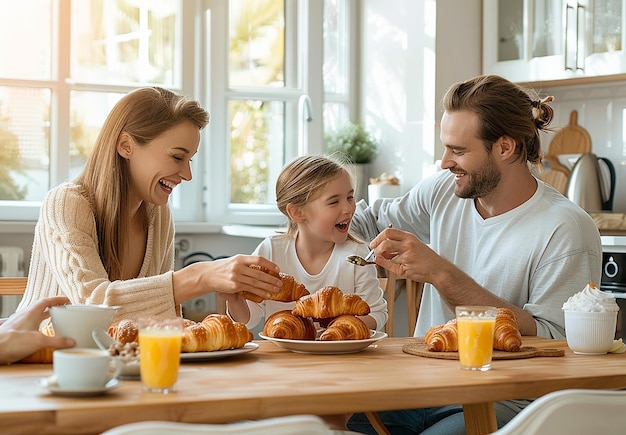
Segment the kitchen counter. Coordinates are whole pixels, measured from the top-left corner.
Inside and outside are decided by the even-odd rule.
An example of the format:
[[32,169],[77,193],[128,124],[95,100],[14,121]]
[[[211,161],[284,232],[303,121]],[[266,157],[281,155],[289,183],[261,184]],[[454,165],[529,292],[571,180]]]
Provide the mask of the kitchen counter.
[[602,236],[611,235],[626,235],[626,213],[589,212],[590,215],[596,224]]

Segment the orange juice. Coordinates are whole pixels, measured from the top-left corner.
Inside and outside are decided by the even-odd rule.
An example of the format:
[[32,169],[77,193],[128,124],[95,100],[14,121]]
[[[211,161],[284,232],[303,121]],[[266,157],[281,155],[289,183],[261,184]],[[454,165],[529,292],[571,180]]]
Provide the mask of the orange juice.
[[462,367],[473,370],[488,370],[491,364],[493,348],[493,339],[495,324],[495,318],[462,317],[457,317],[458,339],[458,349],[459,359]]
[[149,329],[145,330],[140,330],[139,336],[140,358],[140,372],[143,385],[149,390],[160,391],[171,390],[177,380],[178,372],[180,361],[180,354],[182,334],[180,330],[156,329]]

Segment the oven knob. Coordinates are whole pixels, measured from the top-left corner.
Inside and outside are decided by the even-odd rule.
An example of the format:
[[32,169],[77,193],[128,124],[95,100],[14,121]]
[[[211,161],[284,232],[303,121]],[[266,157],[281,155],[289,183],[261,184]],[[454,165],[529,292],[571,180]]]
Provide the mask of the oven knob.
[[609,278],[614,278],[618,273],[618,266],[616,262],[614,260],[612,256],[611,256],[607,262],[605,263],[604,270],[605,275]]

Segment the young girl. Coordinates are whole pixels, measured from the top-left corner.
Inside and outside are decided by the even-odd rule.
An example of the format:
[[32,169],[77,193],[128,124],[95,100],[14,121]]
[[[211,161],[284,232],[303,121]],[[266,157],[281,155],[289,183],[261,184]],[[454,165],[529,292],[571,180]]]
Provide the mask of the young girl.
[[[383,328],[388,318],[387,305],[378,281],[375,266],[357,266],[345,261],[349,255],[368,255],[368,246],[350,235],[350,223],[355,210],[354,190],[350,175],[342,165],[328,157],[307,155],[297,158],[284,167],[276,182],[276,195],[278,208],[289,219],[287,232],[269,237],[262,241],[253,254],[265,257],[278,265],[281,271],[291,275],[312,293],[332,284],[346,293],[356,293],[370,305],[371,314],[361,317],[370,329],[379,330]],[[246,323],[249,328],[255,327],[260,321],[277,311],[294,308],[295,302],[264,301],[257,303],[243,299],[239,294],[227,295],[229,313],[234,320]]]

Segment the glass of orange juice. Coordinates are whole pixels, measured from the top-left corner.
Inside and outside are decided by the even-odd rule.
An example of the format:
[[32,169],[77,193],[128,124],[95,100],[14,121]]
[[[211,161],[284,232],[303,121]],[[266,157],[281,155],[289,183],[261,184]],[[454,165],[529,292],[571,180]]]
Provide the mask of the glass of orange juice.
[[497,308],[488,306],[459,306],[455,307],[458,333],[458,351],[461,368],[468,370],[485,371],[490,369],[491,365],[493,349],[493,340]]
[[140,359],[140,375],[144,391],[167,394],[175,391],[175,386],[178,376],[183,326],[182,318],[160,318],[142,319],[138,322]]

